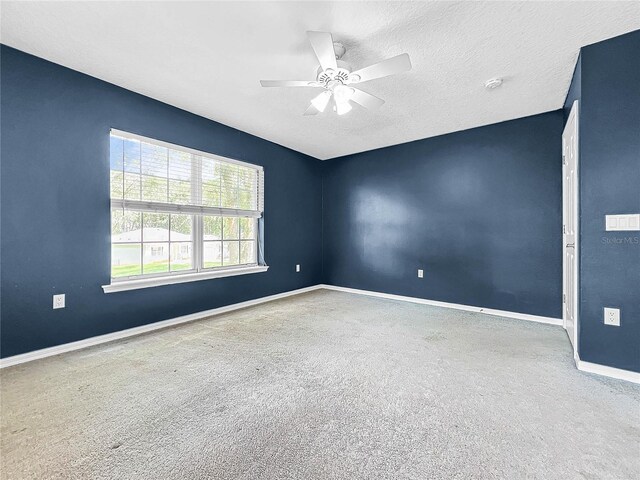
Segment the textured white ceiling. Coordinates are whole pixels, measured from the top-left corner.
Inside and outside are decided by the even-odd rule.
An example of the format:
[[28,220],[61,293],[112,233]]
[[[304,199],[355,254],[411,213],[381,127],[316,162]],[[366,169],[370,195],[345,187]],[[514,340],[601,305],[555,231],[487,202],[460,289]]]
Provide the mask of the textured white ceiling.
[[[326,159],[553,110],[562,107],[579,47],[640,28],[640,2],[173,2],[106,2],[1,2],[1,41],[5,44],[313,156]],[[349,114],[339,117],[329,112],[313,117],[301,116],[317,90],[302,88],[260,88],[259,79],[313,79],[317,62],[304,34],[308,30],[328,31],[348,48],[344,59],[357,69],[401,53],[410,53],[413,71],[361,84],[362,89],[387,100],[375,113],[356,107]],[[493,91],[484,90],[484,81],[497,75],[506,78],[502,87]]]

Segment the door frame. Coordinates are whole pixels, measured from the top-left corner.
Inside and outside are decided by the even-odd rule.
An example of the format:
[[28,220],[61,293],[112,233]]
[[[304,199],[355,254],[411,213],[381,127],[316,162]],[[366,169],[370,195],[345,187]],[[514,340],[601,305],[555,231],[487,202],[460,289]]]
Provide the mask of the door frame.
[[575,259],[573,271],[574,278],[573,287],[574,289],[573,294],[574,306],[573,304],[574,317],[573,336],[574,340],[573,347],[574,359],[577,363],[579,359],[578,350],[579,339],[578,335],[579,313],[579,290],[580,238],[579,196],[580,189],[579,172],[580,146],[579,111],[578,100],[574,100],[570,113],[563,129],[562,159],[563,177],[562,197],[563,207],[562,262],[563,279],[562,308],[563,327],[566,329],[565,286],[566,273],[565,268],[566,247],[564,236],[564,206],[564,159],[565,155],[564,132],[571,119],[575,119],[575,172],[574,195],[573,199],[575,224]]

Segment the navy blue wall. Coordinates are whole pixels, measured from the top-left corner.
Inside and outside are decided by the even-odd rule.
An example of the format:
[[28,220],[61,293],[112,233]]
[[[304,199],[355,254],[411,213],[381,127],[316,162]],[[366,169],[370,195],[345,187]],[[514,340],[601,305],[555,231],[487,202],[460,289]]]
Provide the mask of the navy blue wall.
[[[321,165],[319,161],[272,143],[4,46],[1,50],[1,197],[2,207],[1,230],[1,353],[4,357],[276,293],[316,284],[321,281]],[[109,131],[111,127],[265,166],[265,249],[269,272],[105,295],[100,286],[110,282]],[[67,308],[52,311],[52,294],[66,293]],[[302,273],[295,274],[295,263],[302,264]]]
[[[605,214],[640,213],[640,30],[632,33],[582,48],[580,78],[573,79],[581,84],[578,96],[580,104],[580,247],[580,317],[579,354],[582,360],[640,372],[640,231],[605,232]],[[606,326],[603,322],[603,306],[621,308],[621,327]]]
[[[562,246],[561,139],[563,115],[561,110],[331,160],[323,163],[323,244],[325,281],[331,284],[455,303],[560,318],[562,299]],[[417,268],[424,268],[424,279],[417,278]]]

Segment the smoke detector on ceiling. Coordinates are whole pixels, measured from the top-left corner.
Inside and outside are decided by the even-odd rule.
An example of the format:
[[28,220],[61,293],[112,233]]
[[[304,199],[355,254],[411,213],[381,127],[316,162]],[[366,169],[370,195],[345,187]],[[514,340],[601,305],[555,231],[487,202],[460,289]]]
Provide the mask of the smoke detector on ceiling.
[[503,82],[502,78],[496,77],[498,78],[493,78],[487,81],[486,80],[485,87],[486,89],[491,90],[495,89],[501,86]]

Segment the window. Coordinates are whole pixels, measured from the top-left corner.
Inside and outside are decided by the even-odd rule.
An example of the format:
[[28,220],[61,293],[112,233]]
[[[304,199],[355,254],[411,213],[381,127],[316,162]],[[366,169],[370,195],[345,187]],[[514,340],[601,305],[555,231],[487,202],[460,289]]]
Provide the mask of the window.
[[111,285],[105,286],[105,291],[114,291],[266,270],[266,266],[259,265],[259,233],[263,207],[263,171],[261,167],[118,131],[112,129],[110,137],[111,235]]

